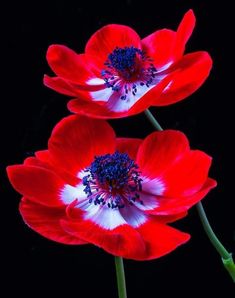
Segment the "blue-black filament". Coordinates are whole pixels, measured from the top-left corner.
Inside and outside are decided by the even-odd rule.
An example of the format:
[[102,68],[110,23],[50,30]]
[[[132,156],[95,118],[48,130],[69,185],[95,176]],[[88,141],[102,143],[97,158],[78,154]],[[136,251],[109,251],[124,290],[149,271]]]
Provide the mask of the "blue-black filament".
[[107,65],[111,65],[112,67],[118,71],[124,71],[128,69],[129,70],[135,66],[136,61],[136,55],[138,54],[142,56],[144,55],[142,51],[139,49],[132,46],[130,47],[118,48],[118,47],[114,49],[114,51],[110,54],[108,56],[108,60]]
[[[145,86],[149,88],[153,81],[156,75],[157,71],[155,67],[151,58],[145,54],[145,52],[137,48],[132,46],[121,48],[117,47],[109,54],[105,63],[104,64],[105,68],[101,72],[101,76],[103,77],[106,86],[114,91],[121,91],[120,99],[125,101],[128,97],[128,93],[131,92],[131,94],[135,96],[137,92],[137,87],[141,87]],[[124,88],[117,82],[118,78],[124,80],[123,84]]]
[[90,203],[102,205],[106,204],[110,208],[124,208],[126,203],[133,204],[137,199],[140,203],[144,203],[140,200],[138,192],[142,190],[140,174],[138,167],[132,159],[127,154],[116,151],[114,154],[108,154],[96,157],[89,167],[85,171],[89,174],[83,177],[84,192],[86,193]]

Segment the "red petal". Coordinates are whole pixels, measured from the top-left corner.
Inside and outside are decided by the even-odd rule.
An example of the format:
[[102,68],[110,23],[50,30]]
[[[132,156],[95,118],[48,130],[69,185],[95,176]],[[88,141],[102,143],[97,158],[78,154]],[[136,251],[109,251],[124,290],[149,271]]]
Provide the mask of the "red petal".
[[139,147],[142,142],[142,140],[141,139],[133,138],[117,138],[116,141],[117,142],[116,147],[117,151],[121,152],[122,153],[127,153],[131,159],[135,160],[136,159],[136,155]]
[[151,214],[158,215],[170,215],[177,214],[180,212],[184,212],[197,203],[203,198],[206,196],[209,191],[217,185],[216,181],[210,178],[208,178],[202,188],[197,192],[191,196],[181,197],[158,197],[158,201],[159,205],[155,210],[147,210],[146,212]]
[[94,118],[103,119],[116,118],[123,117],[127,116],[127,112],[122,112],[116,113],[111,111],[107,109],[107,107],[96,102],[88,101],[80,98],[76,98],[69,101],[67,106],[68,108],[71,112],[83,115]]
[[[89,92],[84,90],[79,92],[79,98],[74,99],[68,102],[68,109],[72,112],[85,115],[90,117],[97,118],[104,118],[102,119],[115,118],[128,117],[128,116],[137,114],[142,112],[150,106],[156,101],[156,98],[159,98],[162,92],[172,79],[173,75],[174,74],[170,74],[144,95],[128,110],[122,112],[118,112],[112,111],[108,108],[108,103],[100,102],[92,102]],[[120,98],[116,100],[121,100]]]
[[171,227],[163,224],[153,219],[151,219],[137,229],[143,238],[146,246],[146,254],[143,258],[139,258],[139,260],[149,260],[153,259],[158,258],[172,251],[189,240],[190,235],[182,232]]
[[104,62],[107,60],[108,56],[116,47],[121,47],[119,48],[134,46],[132,47],[140,48],[140,39],[138,35],[134,30],[127,26],[114,24],[112,24],[103,27],[93,34],[86,44],[85,52],[91,55],[99,57]]
[[144,111],[145,110],[151,106],[154,105],[158,98],[160,98],[162,94],[165,89],[173,79],[175,73],[173,71],[172,73],[168,75],[163,79],[155,86],[141,97],[130,109],[128,112],[128,116],[137,114]]
[[179,101],[187,97],[197,90],[201,86],[208,76],[210,72],[212,66],[212,62],[211,58],[207,52],[196,52],[191,54],[185,55],[177,64],[173,65],[174,71],[177,70],[173,76],[172,75],[172,80],[169,86],[164,91],[161,96],[156,99],[153,105],[160,106],[168,105]]
[[184,16],[177,30],[176,45],[175,51],[176,56],[178,56],[179,57],[183,55],[185,48],[185,46],[193,31],[195,26],[196,21],[195,16],[193,12],[193,10],[189,10]]
[[37,232],[41,235],[51,240],[62,243],[67,244],[85,244],[85,242],[76,237],[70,235],[63,230],[60,224],[60,220],[65,217],[65,212],[64,208],[52,208],[46,207],[23,198],[20,204],[20,212],[26,224],[32,229]]
[[80,85],[66,79],[64,79],[60,77],[50,77],[46,75],[44,75],[44,77],[43,81],[44,85],[60,93],[65,95],[74,97],[74,96],[88,100],[92,99],[89,92],[92,91],[98,91],[103,88],[104,88],[104,84],[103,83],[101,79],[97,79],[102,82],[102,83],[96,84],[92,84],[88,82],[88,84],[82,83]]
[[143,258],[145,253],[145,245],[139,233],[129,226],[124,224],[112,230],[108,230],[104,229],[88,220],[85,220],[81,222],[71,221],[61,221],[62,226],[67,232],[76,237],[80,238],[97,246],[102,248],[109,253],[116,256],[120,256],[125,258],[136,259]]
[[115,135],[113,130],[106,121],[91,119],[80,116],[72,115],[61,120],[55,127],[49,140],[49,150],[53,159],[53,163],[58,167],[63,169],[76,176],[77,176],[78,172],[90,165],[95,156],[111,153],[115,150]]
[[18,165],[13,166],[8,166],[7,171],[9,179],[14,188],[20,193],[34,202],[42,204],[46,206],[60,206],[64,204],[60,199],[60,192],[64,185],[64,181],[52,172],[46,169],[40,167],[32,166]]
[[132,108],[136,106],[134,106],[129,110],[122,112],[115,112],[110,110],[103,104],[101,104],[97,102],[87,101],[80,98],[79,98],[74,99],[69,101],[67,106],[68,108],[71,112],[83,115],[94,118],[101,119],[110,119],[126,117],[133,114],[133,115],[141,112],[145,109],[148,107],[142,106],[138,106],[138,110]]
[[192,195],[201,189],[207,179],[209,170],[211,163],[211,158],[206,154],[202,152],[197,150],[198,151],[191,151],[186,153],[182,156],[173,164],[169,167],[166,170],[162,175],[162,180],[165,185],[165,190],[162,196],[188,196]]
[[53,161],[52,161],[48,150],[43,150],[45,151],[39,151],[35,152],[36,157],[30,157],[26,159],[25,158],[24,165],[41,167],[46,169],[50,170],[60,177],[65,182],[71,185],[71,186],[75,186],[79,184],[80,183],[80,179],[78,177],[74,176],[67,172],[66,172],[60,168],[54,166]]
[[93,57],[93,58],[88,55],[83,54],[79,54],[79,55],[72,50],[65,46],[61,45],[52,45],[48,48],[47,55],[47,59],[48,63],[53,71],[60,77],[71,81],[75,83],[83,85],[90,79],[96,77],[96,74],[100,77],[100,71],[95,62],[97,56]]
[[24,165],[29,166],[35,166],[44,168],[48,169],[52,169],[51,168],[48,163],[44,162],[37,158],[32,156],[33,157],[29,157],[24,160]]
[[189,150],[189,144],[187,139],[185,135],[178,131],[168,130],[160,132],[155,132],[147,136],[139,148],[137,156],[137,163],[139,166],[143,176],[152,178],[156,178],[161,177],[164,172],[169,168],[180,158]]
[[43,81],[44,85],[62,94],[75,97],[77,94],[76,88],[71,84],[61,78],[57,77],[50,77],[46,75],[45,74]]
[[[184,212],[173,214],[168,214],[170,215],[166,214],[164,215],[160,214],[156,214],[157,216],[156,218],[158,222],[165,223],[171,223],[183,218],[188,215],[188,212],[186,211],[182,211]],[[154,214],[155,216],[154,212],[147,211],[147,213],[152,214]]]
[[168,63],[174,62],[181,58],[184,52],[185,45],[191,35],[195,25],[195,17],[192,10],[189,10],[184,16],[178,28],[177,32],[171,30],[165,29],[159,30],[153,33],[142,40],[142,46],[144,50],[148,53],[148,55],[154,59],[154,65],[158,68],[166,67]]
[[71,112],[83,115],[94,118],[101,119],[111,119],[117,118],[128,117],[129,115],[133,115],[141,112],[149,106],[146,101],[145,106],[139,106],[138,104],[138,110],[132,108],[136,106],[134,106],[129,110],[121,112],[118,112],[112,111],[105,105],[101,102],[97,102],[89,101],[86,100],[89,95],[88,92],[83,92],[83,96],[69,101],[67,106],[68,108]]
[[48,150],[40,150],[35,152],[35,156],[33,156],[29,157],[24,160],[24,165],[29,165],[36,166],[48,169],[52,169],[51,158]]
[[35,152],[35,156],[38,157],[36,158],[43,162],[50,164],[51,162],[51,158],[48,150],[42,150]]

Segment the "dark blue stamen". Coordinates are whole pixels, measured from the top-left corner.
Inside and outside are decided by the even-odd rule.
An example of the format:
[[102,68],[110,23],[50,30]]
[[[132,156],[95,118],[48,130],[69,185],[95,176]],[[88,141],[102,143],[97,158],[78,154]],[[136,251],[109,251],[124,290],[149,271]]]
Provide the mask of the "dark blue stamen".
[[[137,48],[131,46],[122,48],[116,47],[113,52],[108,55],[107,59],[104,64],[106,68],[101,71],[101,76],[103,77],[106,86],[114,91],[120,92],[120,100],[128,100],[128,93],[135,96],[137,92],[137,88],[145,86],[149,88],[153,82],[153,80],[156,76],[157,70],[155,67],[151,58],[145,54],[145,52]],[[119,81],[121,79],[129,85],[124,85],[124,89]]]
[[132,159],[127,154],[116,151],[114,154],[108,154],[96,157],[90,166],[85,171],[90,173],[83,178],[84,191],[89,199],[89,203],[93,203],[96,205],[103,205],[107,204],[108,207],[113,209],[118,208],[124,208],[126,201],[131,204],[137,200],[139,200],[139,195],[137,192],[142,190],[141,182],[142,181],[138,167]]
[[135,65],[136,54],[142,54],[142,51],[132,46],[132,47],[119,48],[117,47],[112,53],[108,55],[108,59],[110,62],[109,66],[110,65],[115,69],[122,72],[123,71],[133,68]]

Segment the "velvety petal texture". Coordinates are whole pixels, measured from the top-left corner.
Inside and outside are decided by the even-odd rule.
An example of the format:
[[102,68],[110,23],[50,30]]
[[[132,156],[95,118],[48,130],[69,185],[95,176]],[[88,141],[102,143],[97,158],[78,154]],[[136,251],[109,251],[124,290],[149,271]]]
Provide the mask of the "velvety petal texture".
[[205,196],[217,183],[207,176],[212,159],[200,150],[191,150],[186,136],[182,132],[170,130],[161,132],[154,132],[144,139],[116,138],[113,130],[109,124],[103,120],[90,119],[83,116],[73,115],[61,120],[54,128],[48,143],[48,149],[36,152],[34,156],[27,158],[22,165],[12,165],[7,168],[8,177],[12,185],[23,197],[20,203],[20,212],[26,224],[44,237],[64,244],[77,245],[89,243],[95,245],[116,256],[137,260],[148,260],[160,257],[172,251],[189,239],[189,235],[174,228],[169,224],[187,215],[187,210]]
[[44,75],[44,84],[48,87],[72,98],[68,103],[68,109],[72,112],[95,118],[120,118],[140,113],[150,106],[163,106],[178,102],[189,96],[201,86],[209,75],[212,65],[211,55],[203,51],[184,54],[186,45],[193,31],[196,21],[193,11],[189,10],[183,17],[176,31],[168,29],[160,29],[142,39],[132,28],[124,25],[114,24],[106,25],[94,33],[87,42],[84,53],[79,54],[65,46],[54,44],[49,47],[46,56],[48,63],[55,75],[53,77]]
[[53,208],[44,206],[40,204],[35,203],[30,200],[23,198],[21,201],[19,210],[26,224],[32,229],[37,232],[41,235],[51,240],[65,244],[78,245],[87,243],[85,241],[81,240],[77,237],[74,237],[66,232],[64,230],[61,226],[60,222],[66,215],[64,208]]

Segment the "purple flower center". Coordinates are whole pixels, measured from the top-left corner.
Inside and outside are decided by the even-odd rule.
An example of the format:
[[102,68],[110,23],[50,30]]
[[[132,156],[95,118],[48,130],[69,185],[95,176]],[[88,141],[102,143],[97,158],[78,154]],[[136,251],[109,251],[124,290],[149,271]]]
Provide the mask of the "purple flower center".
[[144,56],[143,52],[139,49],[136,48],[132,46],[132,47],[119,48],[117,47],[112,53],[108,55],[108,61],[106,65],[110,66],[117,70],[117,71],[122,72],[130,77],[131,75],[135,70],[136,56],[137,54],[142,57]]
[[150,87],[156,75],[157,70],[153,64],[153,60],[149,57],[141,50],[132,46],[122,48],[116,47],[113,52],[108,55],[107,59],[104,64],[105,68],[102,70],[101,75],[103,78],[107,87],[112,89],[114,91],[120,91],[121,95],[120,97],[123,101],[128,98],[128,93],[131,92],[135,96],[137,92],[137,88],[145,86]]
[[116,151],[114,154],[108,154],[96,157],[89,167],[84,171],[89,174],[83,177],[84,192],[86,193],[90,203],[105,205],[112,209],[125,207],[125,203],[133,204],[134,201],[139,200],[138,191],[142,191],[140,173],[136,164],[127,154]]

